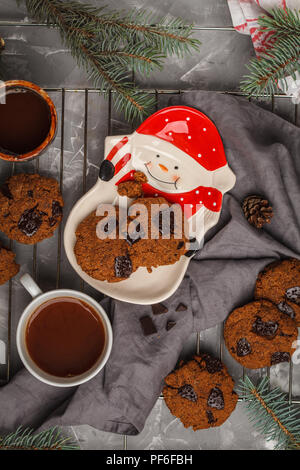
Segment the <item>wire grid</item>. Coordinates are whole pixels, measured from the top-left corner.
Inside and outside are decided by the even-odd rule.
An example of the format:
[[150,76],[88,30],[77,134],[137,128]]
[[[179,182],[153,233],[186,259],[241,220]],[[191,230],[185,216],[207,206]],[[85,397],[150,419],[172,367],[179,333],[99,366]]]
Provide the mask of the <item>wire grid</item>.
[[[64,192],[64,187],[63,183],[64,177],[64,150],[65,106],[65,98],[67,93],[84,93],[83,140],[83,159],[82,182],[82,194],[86,193],[87,181],[87,157],[88,151],[87,142],[89,119],[88,99],[91,93],[99,93],[99,90],[94,88],[83,88],[79,89],[67,88],[44,88],[48,93],[55,92],[59,92],[61,101],[60,140],[59,182],[62,193]],[[11,336],[12,330],[11,326],[12,322],[12,305],[13,297],[12,280],[9,281],[7,326],[6,369],[4,376],[1,380],[0,384],[5,384],[10,380],[11,372],[11,351],[12,343]],[[57,243],[56,289],[61,287],[61,266],[62,244],[62,225],[59,224],[57,242],[53,240],[53,243]],[[156,96],[156,105],[157,109],[160,95],[174,95],[184,93],[189,93],[189,91],[179,90],[174,89],[166,90],[149,89],[150,90],[143,90]],[[108,111],[107,116],[107,135],[113,134],[112,109],[112,97],[110,92],[107,102]],[[290,361],[289,376],[289,389],[288,398],[291,403],[300,404],[300,400],[293,397],[292,389],[293,375],[293,365]],[[37,245],[33,245],[33,249],[32,270],[33,276],[36,280],[37,274]],[[219,356],[222,361],[224,347],[223,334],[223,324],[220,329],[218,341]],[[196,353],[200,353],[201,339],[201,333],[197,333],[197,338],[195,347]],[[276,98],[285,100],[290,98],[284,95],[277,95],[272,99],[271,109],[274,113],[274,99]],[[294,105],[294,123],[297,124],[297,116],[298,112],[297,105]],[[39,159],[35,159],[35,170],[39,173]],[[11,164],[11,174],[14,174],[16,163]],[[224,91],[219,93],[226,93],[238,95],[239,93]],[[84,282],[81,280],[80,287],[84,291]],[[12,241],[10,241],[10,248],[12,248]],[[246,374],[243,369],[243,376]],[[267,375],[270,373],[268,368]]]
[[[87,154],[88,150],[87,143],[88,127],[89,123],[88,118],[88,99],[90,93],[98,93],[99,90],[92,88],[46,88],[46,92],[59,92],[61,95],[61,116],[60,127],[61,125],[60,148],[59,183],[62,193],[64,188],[63,182],[64,174],[64,144],[65,114],[65,101],[66,93],[84,93],[84,130],[82,184],[82,193],[86,193],[87,183]],[[12,280],[10,280],[8,287],[8,302],[6,356],[6,369],[4,375],[4,379],[0,376],[0,386],[9,382],[11,374],[12,320],[12,307],[13,297]],[[59,288],[61,283],[61,265],[62,243],[62,224],[58,227],[57,248],[56,288]],[[159,95],[171,95],[185,93],[189,90],[169,89],[150,89],[148,90],[142,90],[156,95],[156,107],[158,108]],[[0,20],[0,26],[27,26],[46,27],[44,23],[16,21],[10,21]],[[193,31],[234,31],[233,26],[204,26],[198,25],[193,27]],[[300,400],[293,397],[292,387],[293,379],[293,365],[290,361],[289,368],[289,387],[288,396],[289,402],[296,404],[300,404]],[[112,111],[112,103],[111,94],[109,94],[108,101],[107,135],[113,134]],[[224,324],[222,324],[219,329],[216,341],[218,341],[218,356],[222,360],[224,348],[223,332]],[[37,246],[33,245],[32,275],[36,280],[37,274]],[[286,100],[292,97],[285,95],[273,95],[271,106],[271,111],[274,112],[275,99]],[[195,348],[196,353],[200,353],[201,339],[201,333],[197,333]],[[294,104],[294,124],[298,125],[298,107]],[[123,449],[127,450],[127,436],[123,436]],[[219,93],[224,93],[240,95],[240,93],[229,91],[216,91]],[[35,159],[35,171],[39,172],[39,159]],[[11,175],[15,170],[15,162],[11,166]],[[84,283],[81,279],[80,285],[80,289],[84,290]],[[268,367],[266,375],[270,376],[270,370]],[[243,378],[245,374],[245,370],[243,368]],[[13,244],[10,240],[10,249]],[[161,395],[160,399],[164,399]]]

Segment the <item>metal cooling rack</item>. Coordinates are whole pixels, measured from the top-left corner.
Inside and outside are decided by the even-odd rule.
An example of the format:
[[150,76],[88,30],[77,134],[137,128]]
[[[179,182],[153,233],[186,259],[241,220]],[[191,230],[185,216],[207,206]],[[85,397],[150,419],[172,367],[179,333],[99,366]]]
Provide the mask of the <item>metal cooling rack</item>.
[[[89,118],[89,96],[100,91],[94,88],[44,88],[49,94],[51,98],[51,93],[59,93],[61,105],[60,118],[60,131],[59,182],[62,193],[64,194],[64,157],[65,147],[64,143],[65,129],[65,103],[66,97],[70,94],[84,95],[83,139],[82,195],[86,192],[87,185],[88,132],[90,123]],[[0,386],[8,382],[11,376],[12,362],[12,348],[13,344],[12,337],[13,303],[14,296],[13,291],[13,281],[11,280],[7,283],[8,295],[7,319],[6,356],[6,363],[4,367],[4,372],[0,375]],[[56,288],[61,287],[62,259],[62,224],[59,225],[57,239],[52,238],[52,243],[56,245],[57,260],[56,263]],[[193,90],[167,89],[148,89],[143,91],[155,95],[158,109],[160,100],[163,95],[175,95],[187,93]],[[107,135],[111,135],[115,134],[111,94],[110,93],[106,103],[107,109],[104,111],[107,116]],[[296,404],[300,404],[300,397],[294,397],[292,388],[293,380],[293,365],[291,361],[289,366],[288,389],[288,396],[289,402]],[[215,341],[218,346],[218,354],[221,360],[224,354],[223,325],[219,326]],[[276,94],[273,98],[269,109],[273,112],[277,113],[277,104],[283,101],[286,102],[292,97],[286,95]],[[17,21],[0,21],[0,26],[45,26],[44,24],[36,23],[25,23]],[[38,261],[37,244],[32,247],[32,275],[36,279]],[[296,125],[300,125],[300,118],[297,105],[291,105],[292,109],[289,113],[289,120]],[[197,26],[193,29],[204,31],[233,31],[233,27],[205,27]],[[201,339],[202,333],[197,333],[196,338],[194,352],[199,354],[201,345]],[[236,95],[241,95],[241,93],[230,91],[215,91],[221,93]],[[39,159],[35,159],[34,163],[36,172],[39,172]],[[123,448],[127,450],[127,436],[123,437]],[[11,174],[14,174],[17,164],[11,163]],[[80,288],[84,290],[85,286],[83,281],[81,281]],[[266,369],[266,373],[270,378],[270,369]],[[10,240],[10,248],[13,248],[13,242]],[[265,106],[263,103],[255,102],[259,105]],[[99,155],[99,164],[102,157]],[[243,377],[245,374],[245,370],[243,370]],[[160,399],[164,399],[161,395]]]
[[[83,148],[82,191],[83,195],[86,191],[87,183],[87,141],[89,121],[88,116],[89,116],[88,101],[89,95],[93,93],[99,93],[99,89],[89,88],[81,88],[77,89],[71,88],[44,88],[51,95],[52,92],[60,93],[61,105],[60,134],[60,156],[59,179],[60,189],[64,194],[64,187],[63,183],[64,175],[64,138],[65,116],[65,98],[68,93],[84,94],[84,105],[83,128],[84,141]],[[7,319],[8,323],[7,328],[6,369],[2,383],[8,382],[10,378],[11,362],[11,347],[12,343],[11,338],[12,306],[13,295],[12,288],[12,279],[8,284],[8,314]],[[57,241],[52,240],[57,246],[56,286],[56,288],[61,287],[61,264],[62,242],[62,224],[58,229],[58,234]],[[171,89],[167,90],[150,89],[143,91],[156,95],[157,107],[160,95],[172,95],[188,93],[191,91]],[[107,101],[107,135],[114,134],[114,129],[112,115],[112,105],[111,94]],[[293,370],[292,363],[290,363],[289,385],[289,398],[291,402],[300,404],[300,399],[294,399],[292,395],[292,377]],[[37,255],[37,245],[33,245],[32,273],[36,279],[38,258]],[[274,112],[276,100],[286,100],[291,98],[285,95],[274,95],[271,105],[271,110]],[[219,343],[219,353],[220,359],[222,359],[224,346],[223,341],[222,330],[218,339]],[[201,338],[201,333],[197,333],[196,352],[200,352]],[[294,123],[297,124],[298,119],[297,105],[293,105],[294,109]],[[34,163],[36,172],[39,172],[39,159],[37,158]],[[11,163],[11,174],[13,174],[18,163]],[[235,95],[239,95],[239,93],[229,91],[221,92]],[[81,280],[81,289],[84,289],[84,284]],[[10,243],[12,249],[12,240]]]

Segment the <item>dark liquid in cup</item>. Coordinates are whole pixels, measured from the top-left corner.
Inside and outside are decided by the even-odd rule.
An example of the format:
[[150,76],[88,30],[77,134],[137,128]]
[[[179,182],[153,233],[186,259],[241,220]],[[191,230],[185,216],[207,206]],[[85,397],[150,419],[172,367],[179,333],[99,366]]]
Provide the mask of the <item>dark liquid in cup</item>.
[[83,373],[90,369],[96,362],[103,351],[105,344],[105,331],[104,326],[98,315],[92,307],[86,303],[78,299],[70,297],[62,297],[49,300],[40,305],[29,318],[25,332],[27,349],[30,356],[40,369],[52,375],[60,377],[72,377]]
[[5,96],[1,91],[0,102],[0,152],[12,155],[21,155],[29,152],[40,146],[47,136],[50,130],[51,118],[50,110],[46,101],[37,93],[28,89],[27,88],[7,88]]

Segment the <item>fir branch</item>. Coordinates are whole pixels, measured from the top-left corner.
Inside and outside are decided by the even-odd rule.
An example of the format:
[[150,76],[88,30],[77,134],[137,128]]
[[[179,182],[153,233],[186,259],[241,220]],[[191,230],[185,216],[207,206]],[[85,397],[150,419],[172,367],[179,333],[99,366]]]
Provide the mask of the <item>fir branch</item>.
[[256,387],[246,375],[244,380],[241,380],[239,387],[238,392],[245,401],[248,416],[250,420],[261,434],[265,436],[267,440],[273,440],[277,442],[275,449],[293,449],[300,450],[300,408],[289,403],[284,393],[278,388],[271,390],[269,380],[266,376]]
[[139,91],[129,79],[132,70],[147,75],[157,69],[161,69],[163,60],[169,54],[176,54],[180,56],[198,49],[200,43],[195,39],[191,38],[192,26],[179,18],[165,18],[159,19],[150,12],[143,10],[134,9],[128,12],[120,11],[106,11],[105,7],[99,8],[76,1],[48,0],[24,0],[26,4],[29,15],[38,21],[46,23],[50,26],[57,25],[60,31],[62,39],[79,65],[84,67],[96,87],[107,92],[113,91],[113,101],[116,108],[123,111],[127,120],[132,120],[146,116],[154,108],[155,100],[150,94]]
[[272,16],[264,16],[260,17],[258,21],[259,25],[267,31],[271,31],[277,37],[283,37],[293,35],[300,35],[300,18],[299,11],[295,10],[291,10],[287,9],[286,11],[282,8],[277,8],[272,11]]
[[19,427],[16,431],[4,436],[0,436],[0,450],[74,450],[79,449],[78,445],[72,442],[71,438],[67,438],[63,437],[57,427],[54,427],[39,433],[33,434],[33,431],[27,428]]
[[[122,37],[128,41],[131,41],[134,32],[139,41],[147,41],[149,45],[165,49],[166,53],[184,54],[192,49],[198,50],[200,44],[198,40],[191,38],[192,26],[180,18],[170,18],[167,16],[161,19],[147,10],[139,9],[133,9],[128,12],[122,11],[114,11],[105,12],[105,7],[98,8],[88,5],[81,5],[76,2],[64,2],[53,0],[49,0],[55,9],[59,8],[66,15],[72,11],[72,20],[84,25],[87,21],[95,30],[104,34],[114,35],[117,37]],[[38,15],[41,7],[40,4],[42,0],[32,0],[31,3]],[[39,15],[38,19],[43,21],[43,16]]]
[[271,38],[275,40],[272,46],[257,58],[252,59],[247,66],[250,73],[245,75],[241,83],[241,91],[248,96],[264,96],[270,98],[278,89],[277,81],[282,80],[286,87],[285,76],[291,76],[296,79],[296,72],[300,72],[300,17],[297,11],[287,9],[287,12],[278,8],[273,11],[273,17],[264,17],[260,19],[260,25],[266,31],[270,31],[274,34]]

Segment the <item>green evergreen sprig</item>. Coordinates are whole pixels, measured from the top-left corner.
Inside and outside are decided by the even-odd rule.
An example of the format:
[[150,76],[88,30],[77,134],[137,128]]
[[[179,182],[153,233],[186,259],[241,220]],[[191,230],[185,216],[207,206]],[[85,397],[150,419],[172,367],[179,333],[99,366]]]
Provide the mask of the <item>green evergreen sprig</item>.
[[34,434],[31,429],[19,427],[16,431],[4,436],[0,436],[0,450],[75,450],[79,449],[78,445],[72,441],[70,437],[63,437],[59,429],[55,427],[43,431],[39,433]]
[[285,394],[278,388],[270,389],[270,383],[267,377],[263,378],[258,385],[254,385],[247,375],[239,384],[238,392],[244,401],[249,419],[257,430],[269,440],[274,440],[276,444],[275,448],[283,450],[300,450],[300,408],[295,405],[290,404]]
[[159,18],[149,11],[138,9],[127,11],[109,11],[104,7],[99,8],[76,1],[48,0],[24,0],[29,14],[33,18],[50,26],[58,26],[63,41],[70,50],[77,63],[86,70],[95,87],[106,93],[113,92],[113,102],[116,108],[124,113],[126,119],[130,121],[148,115],[154,107],[155,101],[153,96],[138,89],[134,84],[132,78],[132,71],[147,75],[163,66],[163,60],[172,53],[181,56],[199,49],[200,42],[192,37],[192,25],[179,18]]
[[245,75],[241,83],[241,91],[249,97],[253,96],[258,97],[260,96],[269,98],[276,92],[278,92],[278,81],[283,79],[283,83],[287,88],[286,76],[290,76],[296,80],[296,72],[300,72],[300,17],[298,11],[289,9],[285,10],[277,8],[272,11],[272,16],[264,16],[259,19],[260,28],[266,32],[271,32],[273,44],[263,53],[258,57],[251,60],[247,66],[250,73]]

